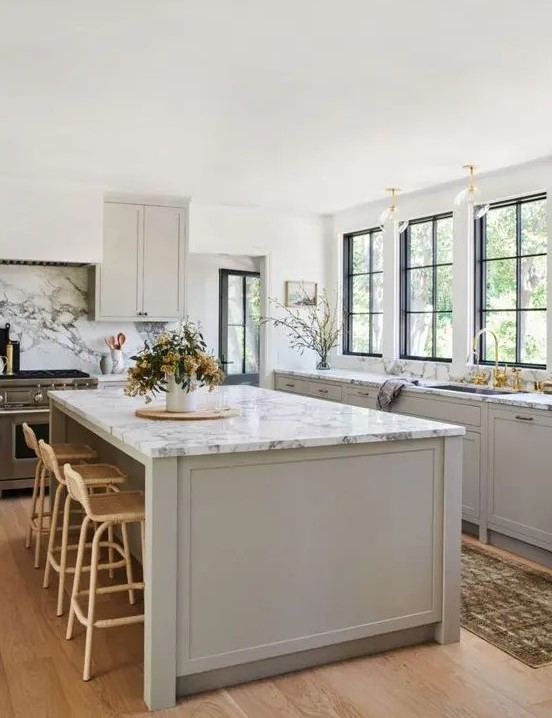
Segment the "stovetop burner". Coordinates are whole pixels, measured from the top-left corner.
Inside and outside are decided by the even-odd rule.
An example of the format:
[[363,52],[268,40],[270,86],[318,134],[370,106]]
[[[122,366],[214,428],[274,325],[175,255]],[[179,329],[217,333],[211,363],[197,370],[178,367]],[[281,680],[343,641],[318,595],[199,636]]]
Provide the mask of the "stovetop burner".
[[6,374],[0,374],[0,379],[47,379],[64,378],[68,379],[77,378],[88,378],[90,375],[79,370],[73,369],[67,370],[24,370],[10,375]]

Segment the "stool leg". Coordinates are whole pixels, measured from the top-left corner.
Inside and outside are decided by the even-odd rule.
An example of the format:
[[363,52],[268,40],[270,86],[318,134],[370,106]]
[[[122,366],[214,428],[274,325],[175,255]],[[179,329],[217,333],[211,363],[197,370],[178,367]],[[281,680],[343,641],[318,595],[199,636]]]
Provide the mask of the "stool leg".
[[42,465],[40,474],[38,506],[37,529],[37,533],[35,549],[35,556],[34,567],[39,569],[40,563],[40,557],[41,543],[43,528],[43,523],[45,491],[45,485],[46,471],[44,465]]
[[61,484],[58,483],[55,492],[53,510],[52,514],[49,538],[47,551],[46,562],[43,584],[43,588],[48,588],[51,566],[51,560],[54,548],[59,516],[59,510],[63,488]]
[[[133,578],[131,561],[131,557],[129,549],[127,526],[125,522],[121,524],[121,529],[123,541],[123,546],[126,568],[126,575],[128,584],[133,584]],[[129,589],[128,593],[129,595],[129,603],[134,606],[135,603],[135,597],[133,589]]]
[[37,500],[39,488],[42,463],[41,459],[38,458],[35,471],[35,477],[33,485],[32,501],[29,522],[26,539],[26,548],[30,548],[33,528],[33,522],[35,517]]
[[97,574],[99,557],[99,545],[101,537],[108,524],[104,523],[99,526],[95,533],[92,544],[92,554],[90,571],[89,599],[86,626],[85,655],[83,677],[83,681],[88,681],[90,677],[92,642],[94,628]]
[[80,532],[74,578],[68,622],[66,634],[66,639],[69,640],[72,638],[75,613],[74,604],[77,598],[79,592],[86,541],[88,527],[90,520],[87,516],[85,516],[82,523]]
[[140,524],[141,542],[142,560],[142,564],[143,570],[144,572],[145,566],[145,522],[141,520]]
[[[111,523],[108,527],[108,540],[110,544],[113,543],[114,539],[113,525]],[[108,558],[109,564],[113,564],[114,560],[114,549],[109,545],[108,552]],[[110,566],[109,571],[108,569],[109,578],[112,579],[114,578],[114,569]]]
[[57,616],[63,615],[64,592],[66,572],[68,536],[69,532],[69,527],[71,504],[71,498],[69,494],[67,494],[64,505],[62,537],[60,559],[59,581],[58,588]]

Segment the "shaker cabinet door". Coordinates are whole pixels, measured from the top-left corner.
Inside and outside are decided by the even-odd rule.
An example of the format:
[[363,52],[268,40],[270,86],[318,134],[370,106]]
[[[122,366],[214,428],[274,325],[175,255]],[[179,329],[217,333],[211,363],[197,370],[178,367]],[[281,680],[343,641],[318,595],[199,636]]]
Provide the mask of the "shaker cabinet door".
[[143,234],[143,209],[142,205],[105,202],[104,207],[104,237],[103,260],[101,266],[101,273],[99,311],[103,319],[108,317],[136,319],[141,308],[141,300],[139,282],[142,266]]
[[183,314],[183,280],[182,273],[184,245],[183,240],[184,211],[178,208],[155,206],[144,206],[143,297],[142,309],[144,316],[159,319],[178,319]]

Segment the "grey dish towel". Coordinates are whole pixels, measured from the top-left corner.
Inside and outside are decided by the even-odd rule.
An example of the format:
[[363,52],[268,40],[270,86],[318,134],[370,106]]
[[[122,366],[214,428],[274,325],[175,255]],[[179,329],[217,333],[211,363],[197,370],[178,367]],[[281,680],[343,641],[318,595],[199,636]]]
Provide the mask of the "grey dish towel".
[[414,384],[409,379],[389,379],[385,381],[380,385],[377,400],[377,408],[384,411],[388,411],[393,403],[400,394],[402,389],[406,385],[410,385]]

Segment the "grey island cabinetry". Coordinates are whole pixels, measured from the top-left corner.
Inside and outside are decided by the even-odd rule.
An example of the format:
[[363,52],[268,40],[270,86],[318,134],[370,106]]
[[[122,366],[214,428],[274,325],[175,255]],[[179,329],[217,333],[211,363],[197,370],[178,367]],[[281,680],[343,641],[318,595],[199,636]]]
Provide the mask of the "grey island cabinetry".
[[148,421],[134,416],[142,401],[123,396],[121,389],[51,393],[51,434],[53,441],[85,440],[96,448],[101,458],[117,464],[130,475],[130,486],[144,488],[146,501],[144,696],[151,710],[174,706],[176,696],[422,641],[456,642],[459,637],[461,481],[463,428],[412,417],[389,414],[305,396],[242,386],[222,387],[215,401],[238,410],[238,417],[206,422]]

